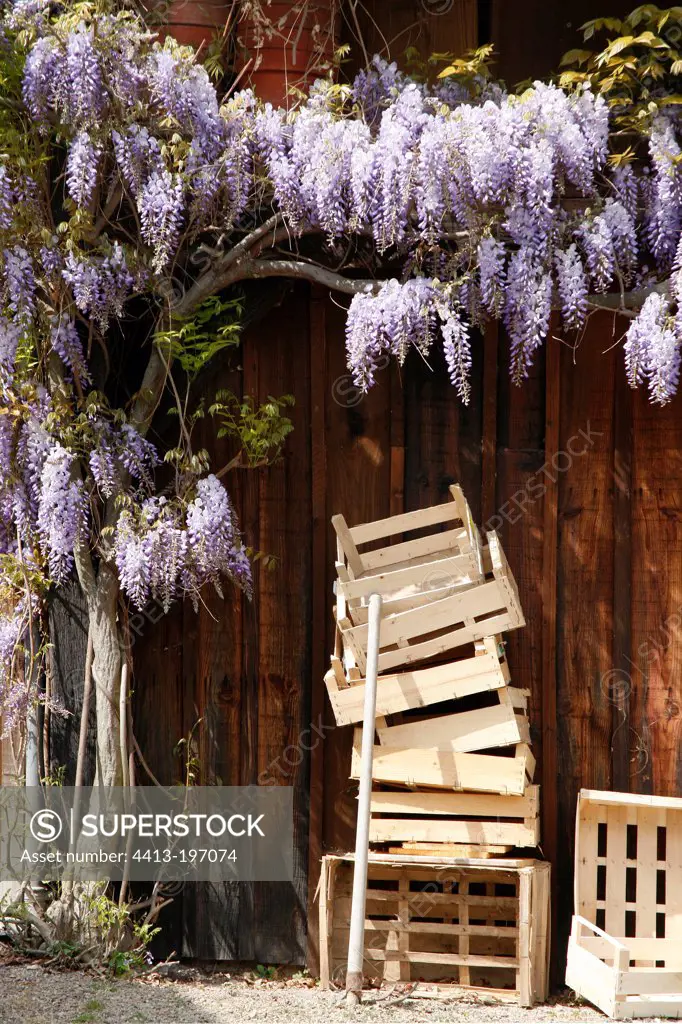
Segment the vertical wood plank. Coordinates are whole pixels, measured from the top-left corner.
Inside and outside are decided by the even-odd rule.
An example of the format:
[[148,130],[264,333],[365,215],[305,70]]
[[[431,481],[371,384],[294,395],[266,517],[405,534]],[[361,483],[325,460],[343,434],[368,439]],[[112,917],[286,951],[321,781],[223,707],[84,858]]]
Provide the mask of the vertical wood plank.
[[[331,553],[337,550],[330,516],[341,513],[350,526],[390,515],[391,487],[391,372],[388,367],[380,372],[376,384],[367,395],[361,395],[353,386],[347,367],[344,341],[346,313],[335,301],[328,300],[326,313],[327,333],[327,367],[325,417],[327,461],[326,498],[327,550]],[[329,702],[325,700],[324,817],[324,844],[326,850],[345,851],[353,849],[357,808],[357,785],[349,782],[353,730],[336,728]],[[327,560],[326,592],[328,603],[326,657],[333,649],[332,589],[335,573],[332,555]]]
[[[605,340],[611,338],[613,317],[595,315],[577,349],[557,341],[553,342],[561,351],[561,392],[560,433],[550,469],[558,484],[558,561],[556,571],[557,612],[556,649],[558,812],[558,850],[555,879],[571,879],[573,872],[574,818],[579,788],[609,789],[611,785],[611,747],[612,713],[610,686],[613,675],[613,571],[614,567],[613,454],[614,350],[605,354]],[[560,886],[557,905],[557,961],[562,964],[571,911],[570,887]]]
[[[515,577],[527,626],[504,637],[513,684],[530,690],[529,715],[533,753],[537,760],[539,778],[542,771],[541,701],[542,697],[542,580],[545,477],[544,457],[545,445],[545,349],[538,352],[522,387],[513,386],[509,373],[509,341],[504,330],[499,330],[497,441],[497,474],[496,507],[492,516],[484,521],[486,528],[499,530],[506,555]],[[541,794],[541,808],[545,798]]]
[[630,784],[634,791],[677,796],[682,790],[682,693],[679,682],[682,672],[682,502],[680,487],[682,473],[682,395],[678,394],[669,405],[662,408],[651,405],[643,389],[634,394],[633,422],[632,587],[632,643],[630,735]]
[[615,790],[625,792],[629,791],[630,761],[629,741],[630,731],[630,701],[632,665],[631,650],[632,502],[631,488],[632,472],[632,391],[628,385],[623,360],[618,358],[616,368],[616,383],[614,403],[613,460],[614,498],[613,504],[614,532],[613,605],[613,684],[610,691],[612,706],[612,785]]
[[482,465],[481,516],[483,521],[488,521],[495,513],[497,470],[497,414],[498,392],[497,383],[498,369],[499,329],[497,321],[492,321],[486,325],[483,340],[484,351],[483,362],[483,409],[482,432]]
[[391,516],[401,514],[405,509],[405,406],[402,369],[396,362],[392,361],[390,369],[390,491],[389,513]]
[[[558,478],[548,472],[545,497],[543,534],[542,595],[542,799],[541,803],[543,848],[549,861],[554,867],[557,863],[558,824],[556,791],[557,779],[557,686],[556,664],[557,598]],[[546,397],[545,464],[551,463],[559,449],[560,425],[560,347],[552,337],[547,342],[546,367]],[[552,901],[556,907],[555,886]]]
[[273,313],[277,326],[269,342],[267,362],[260,356],[258,401],[287,392],[296,398],[290,413],[294,429],[287,440],[285,458],[259,472],[259,541],[261,550],[276,558],[274,569],[259,561],[258,644],[258,714],[257,763],[259,784],[294,787],[294,878],[292,883],[254,883],[253,958],[264,963],[305,963],[307,922],[309,831],[309,736],[311,689],[311,623],[312,619],[311,574],[312,533],[311,488],[311,418],[309,316],[309,290],[303,286],[292,289],[286,300],[287,317]]
[[[310,298],[310,392],[312,537],[312,601],[310,722],[314,725],[323,721],[325,698],[323,680],[326,669],[327,643],[326,600],[327,596],[326,454],[325,420],[326,384],[326,325],[325,296],[321,289],[314,288]],[[314,910],[314,899],[318,884],[323,845],[324,767],[324,746],[320,740],[310,744],[310,797],[308,863],[308,913],[307,964],[311,974],[315,975],[322,952],[317,919]],[[327,880],[321,878],[322,894]]]

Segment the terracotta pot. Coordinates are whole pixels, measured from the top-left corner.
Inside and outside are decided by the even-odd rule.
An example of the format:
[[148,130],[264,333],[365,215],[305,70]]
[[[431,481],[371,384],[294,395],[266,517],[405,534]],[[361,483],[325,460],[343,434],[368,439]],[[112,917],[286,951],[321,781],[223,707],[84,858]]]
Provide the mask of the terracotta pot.
[[260,99],[279,105],[289,105],[293,100],[287,93],[291,87],[306,88],[321,72],[320,65],[332,58],[335,44],[334,0],[313,0],[309,5],[274,1],[269,4],[262,2],[262,12],[272,28],[266,28],[248,13],[240,20],[237,30],[240,67],[246,69],[239,85],[251,85]]
[[232,0],[169,0],[166,27],[161,33],[172,35],[180,44],[191,45],[198,49],[203,43],[206,47],[217,33],[222,32],[234,6]]

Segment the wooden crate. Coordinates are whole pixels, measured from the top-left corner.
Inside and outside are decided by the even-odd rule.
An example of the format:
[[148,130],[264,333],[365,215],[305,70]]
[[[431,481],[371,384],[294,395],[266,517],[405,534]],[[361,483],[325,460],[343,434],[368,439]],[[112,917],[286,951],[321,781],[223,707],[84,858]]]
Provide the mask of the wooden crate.
[[[364,977],[383,983],[416,984],[415,994],[454,995],[461,993],[528,1006],[546,998],[549,943],[549,864],[533,860],[476,860],[382,855],[370,854],[366,911]],[[353,855],[323,857],[320,890],[320,960],[322,989],[344,984],[348,944],[353,870]]]
[[481,751],[530,742],[529,725],[525,714],[519,713],[518,709],[524,710],[528,692],[509,687],[496,692],[500,698],[497,704],[468,711],[408,720],[395,725],[377,723],[376,733],[381,746],[412,749],[434,749],[464,753]]
[[[444,504],[348,528],[343,515],[336,515],[331,519],[337,535],[337,597],[343,600],[349,618],[354,622],[366,621],[367,600],[372,592],[381,594],[385,605],[396,611],[426,604],[443,592],[480,581],[483,573],[480,536],[460,486],[454,485],[449,488],[452,500]],[[402,536],[419,530],[420,537],[405,541]],[[373,548],[361,553],[359,549],[378,544]]]
[[[509,684],[510,677],[502,643],[496,637],[486,637],[476,643],[476,655],[439,666],[383,675],[378,678],[376,710],[377,716],[384,716],[492,690],[501,690]],[[337,726],[360,722],[363,717],[365,686],[364,678],[353,682],[346,679],[339,658],[332,658],[332,667],[324,678]]]
[[578,799],[575,865],[575,912],[569,944],[566,977],[567,984],[612,1017],[620,1019],[643,1017],[682,1017],[682,799],[582,790]]
[[539,844],[539,785],[529,785],[522,796],[505,796],[474,793],[450,793],[434,791],[399,792],[373,792],[371,806],[370,842],[376,843],[447,844],[465,844],[471,846],[534,847]]
[[[379,670],[380,674],[452,651],[463,645],[525,625],[515,581],[495,533],[487,533],[488,546],[484,554],[484,565],[487,569],[480,583],[454,590],[435,591],[435,598],[413,607],[393,610],[389,601],[381,611]],[[366,621],[355,625],[348,608],[341,604],[337,608],[337,623],[344,649],[344,657],[362,673],[365,669],[369,627]]]
[[[501,754],[459,753],[451,749],[374,746],[372,778],[377,782],[404,785],[408,787],[432,787],[457,791],[487,792],[523,796],[528,783],[533,781],[535,761],[528,745],[521,742],[510,752],[512,756]],[[360,776],[362,729],[357,727],[354,734],[350,777],[357,780]]]

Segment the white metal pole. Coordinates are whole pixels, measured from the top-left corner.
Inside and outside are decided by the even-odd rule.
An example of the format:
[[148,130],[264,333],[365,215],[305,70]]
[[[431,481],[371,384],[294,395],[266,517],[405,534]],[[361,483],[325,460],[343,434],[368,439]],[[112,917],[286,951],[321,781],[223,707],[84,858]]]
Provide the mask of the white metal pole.
[[347,1000],[350,1005],[356,1005],[360,1000],[363,983],[364,928],[365,922],[372,773],[375,724],[380,625],[382,600],[380,595],[372,594],[369,599],[368,626],[368,643],[359,789],[354,870],[346,983]]

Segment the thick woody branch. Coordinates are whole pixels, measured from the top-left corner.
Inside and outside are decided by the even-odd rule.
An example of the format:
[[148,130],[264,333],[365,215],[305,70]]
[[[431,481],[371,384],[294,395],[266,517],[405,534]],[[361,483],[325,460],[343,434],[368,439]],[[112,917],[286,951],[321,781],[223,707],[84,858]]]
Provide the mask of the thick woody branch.
[[228,258],[217,261],[183,296],[173,309],[173,316],[185,316],[208,297],[239,281],[277,277],[305,280],[316,283],[345,294],[353,295],[364,292],[372,292],[378,290],[379,282],[371,279],[352,279],[316,264],[310,264],[296,259],[286,260],[257,260],[247,254],[236,260]]

